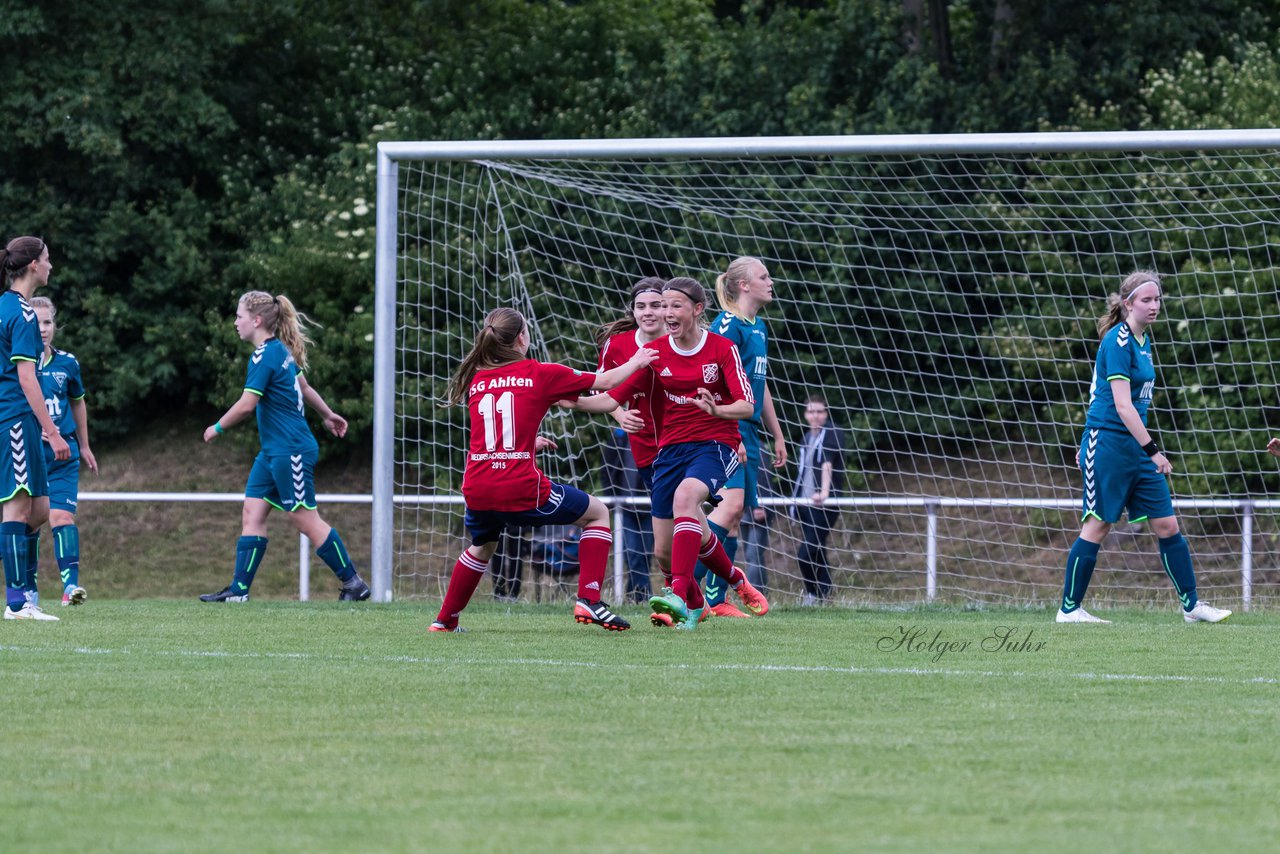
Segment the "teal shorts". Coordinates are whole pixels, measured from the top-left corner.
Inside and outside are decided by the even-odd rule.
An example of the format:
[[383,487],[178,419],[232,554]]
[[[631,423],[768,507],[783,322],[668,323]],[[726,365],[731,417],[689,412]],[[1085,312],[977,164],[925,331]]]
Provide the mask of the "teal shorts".
[[245,498],[256,498],[264,500],[273,507],[289,512],[300,509],[315,509],[317,505],[314,484],[314,470],[318,457],[317,451],[269,455],[262,450],[255,459],[245,489]]
[[742,489],[744,493],[744,508],[754,508],[758,506],[758,475],[761,457],[761,443],[754,425],[748,425],[744,422],[740,433],[747,460],[734,471],[724,485],[723,489]]
[[1150,518],[1162,518],[1174,515],[1171,495],[1166,478],[1156,470],[1155,465],[1128,432],[1089,428],[1085,431],[1080,448],[1080,462],[1083,481],[1082,520],[1092,516],[1109,524],[1117,523],[1126,512],[1131,523]]
[[0,426],[4,429],[3,448],[0,452],[0,502],[10,500],[20,491],[26,491],[31,497],[43,497],[48,495],[48,481],[41,430],[33,413],[12,420]]
[[78,443],[74,437],[64,437],[68,442],[71,454],[70,459],[63,461],[56,460],[52,450],[46,443],[43,447],[45,464],[47,472],[48,492],[51,509],[60,510],[73,514],[77,513],[80,458]]

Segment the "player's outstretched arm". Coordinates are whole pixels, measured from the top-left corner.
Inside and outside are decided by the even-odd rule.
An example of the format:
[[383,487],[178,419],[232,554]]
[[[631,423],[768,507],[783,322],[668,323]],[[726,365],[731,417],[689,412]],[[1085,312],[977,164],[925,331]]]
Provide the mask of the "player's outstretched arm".
[[611,413],[621,405],[618,401],[608,394],[599,394],[576,399],[569,408],[594,414],[604,414]]
[[627,362],[615,368],[597,374],[596,379],[591,388],[592,391],[608,391],[619,386],[638,370],[649,365],[658,356],[658,352],[650,348],[640,348]]

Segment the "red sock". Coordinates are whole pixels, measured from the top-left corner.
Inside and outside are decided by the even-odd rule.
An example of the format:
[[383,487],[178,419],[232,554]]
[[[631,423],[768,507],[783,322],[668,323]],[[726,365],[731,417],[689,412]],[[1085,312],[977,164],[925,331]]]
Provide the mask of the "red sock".
[[714,530],[710,535],[711,539],[701,545],[698,558],[709,571],[729,583],[730,587],[736,589],[745,577],[743,571],[733,565]]
[[612,551],[612,538],[610,528],[602,526],[584,528],[579,543],[579,556],[580,572],[578,586],[578,597],[593,602],[599,601],[607,564]]
[[688,587],[688,596],[685,601],[688,608],[693,609],[703,608],[706,603],[701,589],[701,585],[691,578]]
[[436,620],[451,629],[457,627],[459,615],[466,606],[486,571],[487,562],[483,563],[464,549],[453,569],[442,606]]
[[[692,590],[698,586],[694,581],[694,572],[702,534],[702,525],[693,517],[678,517],[674,521],[671,567],[673,592],[684,600],[687,604],[691,604]],[[702,598],[699,590],[697,598]]]

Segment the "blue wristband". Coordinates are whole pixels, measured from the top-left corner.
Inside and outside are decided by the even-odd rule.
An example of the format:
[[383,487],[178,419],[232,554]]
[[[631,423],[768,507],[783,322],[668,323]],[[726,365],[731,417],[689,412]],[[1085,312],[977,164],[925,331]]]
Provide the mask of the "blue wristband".
[[214,425],[213,425],[215,433],[220,435],[224,433],[224,429],[220,423],[220,421],[216,421]]

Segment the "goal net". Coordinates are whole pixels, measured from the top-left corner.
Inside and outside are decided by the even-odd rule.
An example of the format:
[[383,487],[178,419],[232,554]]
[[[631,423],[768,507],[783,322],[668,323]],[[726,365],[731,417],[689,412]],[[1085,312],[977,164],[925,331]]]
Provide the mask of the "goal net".
[[[379,303],[374,570],[379,596],[439,598],[464,539],[459,487],[468,435],[463,408],[441,406],[447,381],[488,309],[515,306],[530,320],[533,357],[593,368],[597,326],[624,315],[629,286],[642,276],[691,276],[709,287],[736,255],[761,257],[773,275],[776,298],[761,314],[771,329],[769,382],[793,460],[766,479],[768,591],[778,604],[803,602],[806,589],[796,560],[801,531],[789,513],[808,395],[821,394],[843,439],[846,480],[827,547],[835,603],[1054,603],[1060,594],[1065,553],[1079,531],[1081,485],[1076,460],[1105,298],[1133,268],[1153,268],[1165,276],[1167,299],[1153,331],[1158,378],[1149,424],[1174,463],[1171,487],[1196,563],[1201,594],[1217,603],[1268,603],[1277,577],[1276,462],[1263,448],[1280,421],[1276,354],[1280,330],[1275,247],[1280,236],[1280,133],[1185,132],[1177,133],[447,144],[382,143],[379,156]],[[1090,601],[1172,603],[1172,592],[1147,525],[1121,522],[1103,545]],[[551,477],[607,498],[601,473],[612,420],[554,411],[543,426],[559,447],[538,460]],[[524,597],[569,595],[537,559],[523,566]]]

